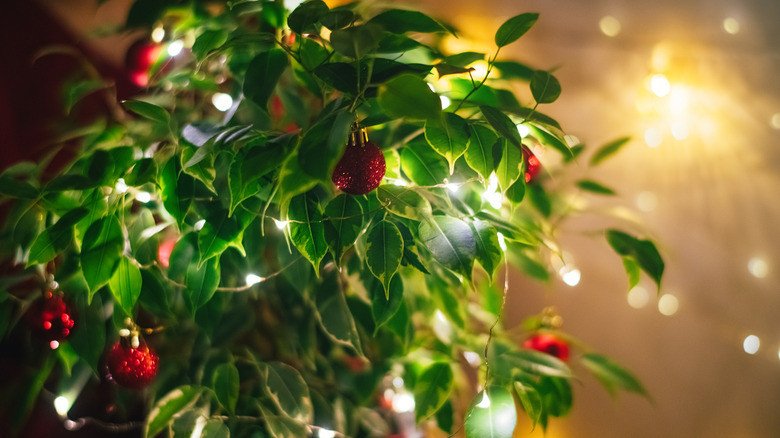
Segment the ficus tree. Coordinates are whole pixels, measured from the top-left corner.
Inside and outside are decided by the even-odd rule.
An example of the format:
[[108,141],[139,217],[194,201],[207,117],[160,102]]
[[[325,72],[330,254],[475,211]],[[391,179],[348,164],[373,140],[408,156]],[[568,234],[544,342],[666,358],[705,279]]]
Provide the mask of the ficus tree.
[[[573,406],[571,380],[577,372],[591,372],[611,391],[646,392],[631,372],[563,332],[554,309],[541,310],[518,331],[502,327],[509,268],[542,282],[551,282],[553,262],[563,257],[556,236],[561,222],[582,212],[567,202],[570,193],[613,196],[614,190],[589,178],[565,185],[551,176],[584,166],[594,168],[628,143],[625,137],[596,149],[568,144],[561,125],[541,110],[559,97],[562,88],[553,73],[500,57],[503,49],[531,30],[539,14],[522,12],[497,28],[491,53],[447,53],[442,43],[456,28],[413,9],[378,9],[360,1],[332,8],[320,0],[307,1],[288,11],[281,1],[135,1],[125,27],[155,31],[130,51],[127,72],[140,91],[132,100],[112,101],[112,83],[88,70],[64,91],[63,107],[69,112],[90,95],[103,94],[112,108],[91,123],[64,134],[81,146],[72,163],[24,162],[7,168],[0,177],[0,188],[7,211],[0,245],[7,274],[0,285],[0,335],[15,346],[29,371],[1,390],[4,400],[21,399],[13,408],[17,434],[39,393],[71,394],[56,408],[71,429],[92,423],[113,430],[136,429],[145,436],[275,437],[404,435],[415,429],[478,437],[512,437],[518,411],[545,429],[551,417],[565,416]],[[601,233],[624,265],[632,287],[643,272],[660,285],[664,264],[654,244],[626,231],[610,229]],[[110,387],[110,411],[86,412],[80,422],[66,418],[77,394]]]

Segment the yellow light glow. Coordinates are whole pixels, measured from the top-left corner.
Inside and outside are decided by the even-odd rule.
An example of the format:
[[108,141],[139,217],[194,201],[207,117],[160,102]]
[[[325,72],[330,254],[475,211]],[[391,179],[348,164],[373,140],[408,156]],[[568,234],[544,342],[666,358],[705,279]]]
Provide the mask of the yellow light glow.
[[451,101],[448,97],[444,96],[440,96],[440,98],[442,109],[445,109],[450,106],[451,102]]
[[744,339],[743,344],[743,348],[745,352],[752,355],[758,352],[760,345],[760,339],[755,335],[749,335]]
[[780,113],[775,113],[771,118],[771,119],[770,123],[773,128],[776,129],[780,130]]
[[644,212],[648,212],[653,211],[657,207],[658,201],[657,197],[654,193],[647,191],[643,191],[638,194],[636,200],[636,204],[639,209]]
[[663,135],[661,131],[657,128],[652,127],[645,130],[644,137],[645,141],[648,146],[653,148],[657,147],[661,145],[663,141]]
[[563,267],[560,273],[562,281],[569,286],[573,287],[579,284],[581,277],[581,273],[578,269],[570,267]]
[[212,103],[216,109],[223,112],[229,110],[232,106],[234,101],[230,95],[225,93],[215,93],[212,97]]
[[406,393],[398,393],[393,396],[392,403],[393,410],[400,413],[411,412],[415,409],[415,400],[412,394]]
[[669,108],[672,114],[679,115],[685,114],[688,108],[689,97],[689,93],[687,89],[680,85],[676,85],[671,88],[669,98]]
[[665,75],[661,74],[654,74],[650,79],[649,84],[649,88],[655,95],[659,97],[663,97],[667,95],[671,90],[671,85],[668,79]]
[[167,52],[169,56],[174,57],[180,54],[183,49],[184,45],[182,41],[181,40],[177,40],[172,42],[168,45]]
[[679,306],[679,302],[677,298],[673,295],[669,294],[665,294],[659,298],[658,304],[658,308],[660,313],[666,316],[671,316],[678,312]]
[[684,122],[680,120],[676,120],[672,122],[671,127],[672,136],[678,140],[682,140],[686,139],[689,135],[689,130],[688,125]]
[[[474,69],[471,74],[475,81],[480,81],[486,77],[487,73],[487,69],[488,65],[486,61],[481,60],[475,62],[468,66]],[[491,76],[494,77],[496,76]]]
[[136,200],[142,203],[147,203],[151,201],[151,194],[147,192],[143,191],[138,191],[135,195]]
[[659,44],[654,47],[651,60],[652,68],[656,71],[664,71],[668,70],[670,63],[671,53],[670,55],[671,50],[667,44]]
[[335,436],[335,431],[327,429],[321,428],[319,429],[318,430],[318,435],[317,433],[318,438],[334,438]]
[[522,138],[524,138],[528,136],[530,132],[530,129],[524,124],[518,124],[516,126],[521,137]]
[[767,262],[763,259],[759,257],[754,257],[749,260],[748,265],[748,269],[751,274],[752,275],[757,278],[765,278],[769,271],[769,266]]
[[637,286],[632,288],[627,295],[627,299],[628,303],[632,308],[639,309],[645,307],[649,301],[649,296],[648,292],[642,286]]
[[605,16],[600,20],[599,25],[600,29],[606,36],[611,37],[615,37],[620,33],[621,29],[621,24],[618,19],[612,16]]
[[740,29],[740,24],[734,17],[729,17],[723,20],[723,27],[726,32],[733,35],[739,33]]
[[283,221],[275,219],[274,220],[275,226],[280,230],[284,229],[287,226],[288,222],[289,221]]
[[151,35],[151,39],[156,43],[160,43],[163,40],[165,36],[165,32],[164,28],[160,26],[161,27],[157,27],[152,31]]
[[60,416],[65,417],[67,414],[72,404],[68,398],[64,396],[59,396],[55,398],[53,403],[55,410]]
[[264,278],[259,276],[255,274],[249,274],[245,277],[245,281],[247,286],[251,286],[259,283],[265,280],[264,279]]
[[483,408],[488,408],[491,406],[491,402],[487,394],[487,392],[483,392],[483,396],[481,400],[476,406],[476,407]]

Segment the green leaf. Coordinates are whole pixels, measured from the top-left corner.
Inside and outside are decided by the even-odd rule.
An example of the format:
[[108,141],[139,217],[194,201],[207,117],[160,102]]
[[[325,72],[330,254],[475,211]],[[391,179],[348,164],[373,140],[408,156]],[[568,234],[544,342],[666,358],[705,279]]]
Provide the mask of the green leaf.
[[388,31],[397,34],[401,34],[407,32],[420,32],[424,33],[445,32],[449,30],[430,17],[422,13],[417,11],[397,9],[390,9],[379,14],[372,18],[368,23],[378,24]]
[[58,253],[65,249],[69,245],[73,238],[73,227],[90,212],[86,208],[80,207],[70,211],[64,215],[53,225],[45,229],[35,240],[32,244],[26,267],[36,264],[42,264],[47,263],[56,257]]
[[362,354],[362,347],[356,325],[338,281],[337,272],[330,272],[324,278],[316,293],[316,305],[318,320],[323,330],[334,343],[350,347],[358,354]]
[[195,315],[196,311],[210,301],[216,291],[220,281],[221,272],[220,271],[219,257],[215,257],[206,261],[202,266],[198,263],[193,261],[188,265],[186,275],[186,287],[185,302],[191,315]]
[[432,214],[432,208],[429,201],[424,198],[411,187],[404,187],[392,185],[382,185],[377,188],[377,197],[382,205],[389,211],[398,216],[413,220],[420,221],[430,218]]
[[499,109],[485,105],[480,105],[480,109],[486,119],[499,135],[510,141],[519,149],[522,145],[522,138],[521,138],[515,123]]
[[18,180],[12,176],[4,173],[0,178],[0,194],[11,197],[23,199],[34,199],[38,197],[39,190],[27,182]]
[[311,263],[317,276],[319,276],[319,266],[328,249],[326,241],[322,214],[319,209],[319,203],[315,195],[310,192],[293,197],[289,204],[287,218],[290,222],[288,226],[291,240],[295,246]]
[[139,267],[131,260],[127,257],[122,257],[119,261],[117,268],[113,275],[109,281],[110,288],[117,302],[128,316],[132,316],[135,304],[141,294],[142,282],[142,277]]
[[616,194],[612,189],[592,180],[581,180],[577,182],[577,186],[581,189],[590,192],[598,194],[607,195],[614,195]]
[[228,40],[228,33],[223,29],[207,29],[197,37],[192,46],[192,52],[198,60],[202,60],[213,50],[223,45]]
[[201,438],[230,438],[230,430],[226,424],[220,419],[209,419],[206,423],[205,427],[203,428]]
[[65,101],[65,113],[69,115],[71,111],[77,103],[87,96],[97,91],[111,87],[112,83],[101,79],[91,79],[89,80],[81,81],[66,88]]
[[499,48],[512,43],[524,35],[535,24],[539,17],[539,13],[524,13],[511,18],[502,24],[497,31],[494,39],[496,44]]
[[429,146],[426,140],[421,136],[419,136],[409,142],[404,148],[401,153],[401,167],[404,173],[416,184],[422,186],[430,186],[440,184],[448,175],[448,168],[446,160]]
[[573,153],[561,136],[554,135],[538,126],[538,124],[526,124],[529,126],[531,133],[541,141],[544,145],[551,146],[559,152],[566,158],[573,157]]
[[503,252],[499,245],[496,228],[484,221],[476,220],[469,224],[472,230],[476,244],[476,259],[487,272],[491,281],[503,259]]
[[533,96],[537,103],[542,104],[555,102],[561,93],[561,86],[557,78],[545,71],[538,70],[534,72],[531,78],[530,87]]
[[502,192],[506,192],[512,185],[516,181],[520,178],[522,162],[523,158],[521,150],[508,142],[502,139],[500,145],[502,152],[501,160],[496,169],[496,175]]
[[268,101],[281,75],[288,65],[289,61],[286,53],[281,49],[272,49],[256,55],[249,64],[247,69],[243,87],[244,96],[263,109],[267,108]]
[[149,182],[155,181],[157,177],[158,169],[156,162],[153,158],[143,158],[135,162],[129,174],[125,177],[125,181],[128,186],[137,187]]
[[464,276],[470,281],[472,268],[476,254],[476,243],[471,229],[468,224],[456,218],[447,216],[433,216],[431,220],[422,222],[419,227],[418,231],[421,242],[428,248],[435,260],[447,268]]
[[599,164],[609,158],[615,154],[628,143],[632,139],[629,137],[623,137],[608,143],[597,150],[591,158],[590,165],[594,166]]
[[194,405],[200,396],[202,391],[200,387],[185,385],[177,388],[167,394],[156,402],[154,407],[147,416],[144,432],[144,438],[153,438],[166,429],[173,421],[176,416]]
[[337,264],[340,264],[345,251],[354,244],[363,228],[363,210],[361,204],[353,196],[345,194],[341,194],[329,202],[325,208],[325,214],[328,218],[324,223],[324,236],[329,249],[332,253]]
[[615,252],[622,256],[631,258],[636,261],[641,269],[649,275],[655,282],[659,290],[661,279],[663,275],[665,265],[663,260],[653,242],[649,240],[641,240],[617,230],[607,230],[606,235],[608,242]]
[[334,9],[321,18],[320,22],[326,27],[331,30],[341,29],[351,24],[355,18],[355,13],[348,9]]
[[477,394],[466,413],[465,422],[465,432],[467,438],[512,438],[516,423],[517,417],[514,399],[509,391],[501,387],[492,386]]
[[390,33],[386,33],[380,41],[376,51],[378,53],[386,54],[397,53],[402,53],[413,50],[419,47],[423,47],[423,44],[415,40],[404,35]]
[[613,397],[616,393],[617,388],[642,395],[647,396],[647,392],[639,380],[629,371],[611,359],[599,354],[591,353],[587,353],[580,359],[583,366],[593,373],[596,378],[600,381]]
[[415,416],[416,422],[427,418],[437,412],[448,399],[453,388],[454,384],[454,377],[451,364],[438,362],[433,364],[425,369],[414,384]]
[[171,120],[171,116],[165,108],[151,103],[137,100],[125,100],[123,103],[129,110],[145,118],[167,126]]
[[436,417],[437,426],[443,431],[451,435],[453,431],[454,417],[454,409],[451,401],[447,400],[437,412]]
[[296,33],[301,34],[311,31],[318,31],[314,25],[330,11],[329,7],[322,0],[312,0],[302,3],[291,12],[287,19],[287,23],[291,30]]
[[538,211],[545,217],[549,217],[552,212],[552,205],[549,197],[542,186],[538,184],[530,184],[526,186],[526,192],[528,195],[531,202]]
[[466,162],[473,170],[477,172],[485,183],[486,183],[490,175],[494,170],[492,149],[498,139],[497,135],[487,127],[480,125],[471,125],[471,134],[469,143],[465,153],[465,158]]
[[312,126],[304,135],[299,146],[298,159],[300,168],[310,176],[323,181],[330,181],[334,168],[343,154],[350,132],[351,125],[355,117],[344,107],[332,113]]
[[216,207],[212,207],[206,219],[202,229],[198,233],[198,246],[200,254],[199,264],[203,263],[207,260],[220,255],[229,247],[233,246],[245,255],[241,244],[243,237],[244,226],[236,215],[230,216],[228,211]]
[[164,206],[166,210],[177,222],[180,228],[183,226],[185,218],[194,197],[195,185],[195,181],[193,177],[183,172],[181,166],[178,156],[172,156],[163,169],[161,176],[161,182],[162,188],[161,193]]
[[389,299],[390,287],[391,280],[400,266],[401,260],[403,256],[403,238],[398,228],[391,222],[386,220],[382,220],[370,229],[367,236],[367,242],[365,251],[366,255],[366,264],[373,275],[382,283],[385,290],[386,297]]
[[641,272],[641,268],[633,257],[622,257],[622,261],[626,272],[629,279],[629,290],[633,289],[633,288],[639,284]]
[[374,322],[374,335],[391,319],[400,308],[403,303],[403,283],[401,275],[398,275],[393,277],[390,283],[390,287],[389,294],[385,292],[384,286],[378,281],[372,281],[369,290],[371,301],[371,311]]
[[539,421],[543,411],[543,406],[541,397],[538,392],[533,386],[525,384],[519,381],[514,381],[514,388],[522,407],[531,420],[534,426],[534,428]]
[[280,362],[271,362],[266,365],[264,370],[265,378],[265,385],[270,396],[278,408],[288,416],[300,422],[308,424],[313,420],[313,409],[308,386],[299,372],[295,368]]
[[395,118],[418,119],[428,119],[438,117],[441,112],[441,102],[437,94],[430,89],[425,81],[412,74],[401,74],[378,87],[378,103],[388,116]]
[[516,262],[521,271],[531,277],[541,281],[546,282],[550,280],[550,275],[547,266],[534,258],[532,258],[524,252],[520,251],[513,254],[515,256]]
[[315,70],[318,66],[330,64],[323,64],[329,57],[328,51],[318,42],[312,39],[305,38],[300,41],[300,61],[302,66],[308,70]]
[[289,154],[282,165],[279,175],[279,198],[283,200],[289,199],[295,196],[306,192],[317,185],[317,180],[311,177],[300,168],[298,150]]
[[443,112],[441,118],[437,119],[429,119],[425,124],[424,131],[425,137],[429,144],[441,155],[446,158],[449,163],[450,174],[454,173],[455,162],[460,156],[464,154],[468,146],[470,133],[468,126],[463,118],[454,113],[448,112]]
[[498,356],[497,360],[501,361],[506,365],[524,372],[545,376],[568,378],[573,377],[571,369],[561,360],[551,355],[534,350],[526,349],[521,350],[510,350]]
[[485,53],[477,52],[467,51],[445,57],[443,60],[444,63],[454,66],[459,67],[465,67],[477,61],[483,61],[485,58]]
[[227,362],[220,365],[215,369],[212,382],[212,386],[216,395],[218,401],[231,415],[235,415],[236,406],[239,396],[240,382],[240,378],[238,370],[233,362]]
[[119,222],[115,216],[109,216],[97,220],[90,225],[85,234],[83,241],[80,259],[83,275],[89,287],[90,298],[101,287],[111,279],[119,263],[124,246],[124,239]]
[[335,51],[347,57],[358,59],[369,53],[377,47],[382,37],[383,33],[382,27],[368,22],[367,24],[355,26],[344,29],[334,30],[330,36],[330,41],[332,46]]
[[495,61],[494,66],[501,74],[502,79],[518,79],[526,82],[530,82],[532,75],[536,70],[524,64],[513,61]]
[[257,404],[265,424],[267,433],[272,438],[280,438],[301,437],[308,436],[311,432],[307,426],[295,420],[285,416],[275,415],[270,409],[266,408],[260,403]]
[[[94,295],[91,304],[86,303],[89,297],[82,279],[78,279],[61,284],[63,289],[72,292],[79,291],[70,295],[74,298],[74,303],[78,317],[78,330],[74,330],[73,335],[68,341],[78,354],[91,368],[95,376],[99,376],[99,365],[104,353],[106,337],[106,318],[104,304],[100,294]],[[77,281],[82,284],[76,287]]]
[[[320,65],[313,69],[314,75],[321,80],[328,86],[336,90],[351,94],[353,95],[357,93],[360,84],[358,84],[357,69],[351,64],[340,62],[328,63]],[[366,78],[362,78],[364,83]]]
[[171,315],[168,297],[169,292],[163,285],[158,275],[148,270],[141,270],[142,282],[142,286],[141,293],[138,299],[141,307],[158,317],[166,317]]

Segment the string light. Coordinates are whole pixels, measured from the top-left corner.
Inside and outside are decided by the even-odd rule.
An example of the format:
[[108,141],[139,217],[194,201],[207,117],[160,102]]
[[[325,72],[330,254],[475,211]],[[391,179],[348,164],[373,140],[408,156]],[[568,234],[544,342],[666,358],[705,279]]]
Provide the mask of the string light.
[[491,405],[491,401],[487,394],[487,392],[483,392],[483,396],[481,400],[476,406],[476,407],[483,408],[489,408]]
[[397,376],[393,378],[392,383],[395,388],[402,388],[404,385],[404,381],[402,377],[398,376]]
[[752,275],[757,278],[764,278],[767,276],[769,269],[767,262],[763,259],[759,257],[754,257],[749,260],[748,265],[748,269],[751,274]]
[[483,200],[487,201],[491,207],[498,210],[502,207],[503,203],[503,197],[502,193],[498,189],[498,178],[494,171],[488,179],[488,186],[482,196]]
[[142,191],[140,191],[135,194],[135,197],[137,201],[145,204],[151,201],[151,194],[148,192]]
[[507,246],[504,235],[500,232],[498,232],[497,235],[498,242],[499,246],[503,252],[506,252],[507,248]]
[[183,43],[181,40],[177,40],[172,42],[168,45],[167,52],[169,56],[174,57],[180,54],[183,49]]
[[654,148],[660,146],[663,141],[663,136],[662,132],[658,129],[654,127],[649,127],[651,128],[646,129],[644,134],[644,138],[647,145]]
[[334,438],[335,436],[335,431],[323,428],[319,428],[321,429],[318,429],[318,435],[317,433],[318,438]]
[[463,353],[464,357],[469,364],[473,367],[476,368],[480,366],[482,361],[481,357],[478,353],[471,351],[464,351]]
[[234,102],[232,98],[229,94],[223,93],[215,93],[212,97],[212,103],[216,109],[223,112],[228,110],[232,107]]
[[523,138],[527,137],[530,133],[530,129],[524,124],[520,124],[516,125],[519,135],[520,133],[521,138]]
[[289,221],[283,221],[275,219],[273,219],[274,222],[276,227],[280,230],[284,229],[287,225],[288,225]]
[[193,228],[195,231],[199,231],[205,226],[206,220],[204,219],[200,219],[202,220],[199,220],[193,224]]
[[666,316],[671,316],[675,314],[678,310],[679,306],[679,302],[677,298],[673,295],[669,294],[663,294],[659,299],[658,304],[658,308],[660,313]]
[[573,287],[579,284],[581,277],[581,271],[575,268],[569,267],[563,267],[560,271],[561,278],[564,283],[572,287]]
[[727,17],[723,22],[723,29],[728,33],[732,35],[739,33],[740,29],[740,24],[735,18],[731,17]]
[[250,273],[245,277],[245,281],[247,286],[252,286],[261,282],[265,280],[264,278],[259,276],[255,274]]
[[154,29],[151,34],[151,38],[155,43],[159,43],[164,39],[165,35],[165,31],[163,27],[159,26]]
[[600,29],[606,36],[611,37],[615,37],[620,33],[621,29],[621,24],[618,19],[612,16],[605,16],[599,21],[599,25]]
[[61,395],[55,398],[53,403],[55,410],[60,417],[65,417],[72,406],[72,402],[66,397]]
[[653,211],[657,207],[658,201],[657,196],[652,192],[647,191],[643,191],[638,194],[636,198],[636,204],[639,209],[644,212],[648,212]]
[[777,130],[780,130],[780,113],[774,113],[771,118],[770,123],[773,128]]
[[627,299],[628,303],[631,307],[635,309],[639,309],[645,307],[649,301],[649,295],[646,289],[640,286],[635,286],[637,287],[632,288],[627,295]]
[[671,90],[671,85],[668,79],[662,74],[655,74],[650,78],[649,85],[650,91],[654,94],[659,97],[663,97],[667,95]]
[[401,413],[412,412],[415,407],[415,400],[412,394],[404,392],[405,393],[397,393],[393,396],[392,403],[392,407],[395,412]]
[[119,178],[115,186],[115,190],[119,193],[124,193],[128,190],[128,186],[123,178]]
[[760,347],[760,339],[755,335],[748,335],[743,342],[743,348],[746,353],[752,355],[757,353]]
[[444,96],[440,96],[441,105],[442,109],[445,109],[449,107],[451,103],[451,101],[448,97]]
[[52,340],[49,345],[52,350],[54,350],[58,348],[60,344],[58,341],[54,340]]

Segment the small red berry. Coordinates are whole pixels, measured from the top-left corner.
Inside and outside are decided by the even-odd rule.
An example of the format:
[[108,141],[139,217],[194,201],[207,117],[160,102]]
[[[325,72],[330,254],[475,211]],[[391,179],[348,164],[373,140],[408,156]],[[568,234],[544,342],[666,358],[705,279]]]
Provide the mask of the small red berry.
[[531,349],[551,355],[563,361],[567,360],[570,352],[568,344],[563,340],[551,334],[538,334],[529,338],[524,342],[523,347],[527,349]]
[[47,291],[44,298],[35,302],[31,307],[28,313],[28,320],[37,334],[47,341],[63,341],[71,335],[75,325],[74,313],[60,292]]
[[111,379],[121,386],[133,389],[138,389],[146,387],[153,381],[157,374],[159,358],[154,351],[149,348],[145,343],[141,342],[139,346],[135,348],[131,346],[127,339],[122,339],[115,344],[108,355],[107,364]]
[[528,183],[537,175],[541,168],[541,164],[539,160],[531,151],[528,147],[522,146],[523,157],[525,164],[525,182]]
[[345,192],[354,195],[362,195],[370,192],[378,187],[385,174],[386,166],[384,156],[380,148],[370,141],[366,141],[361,144],[349,143],[343,155],[337,164],[332,175],[332,180],[336,187]]

